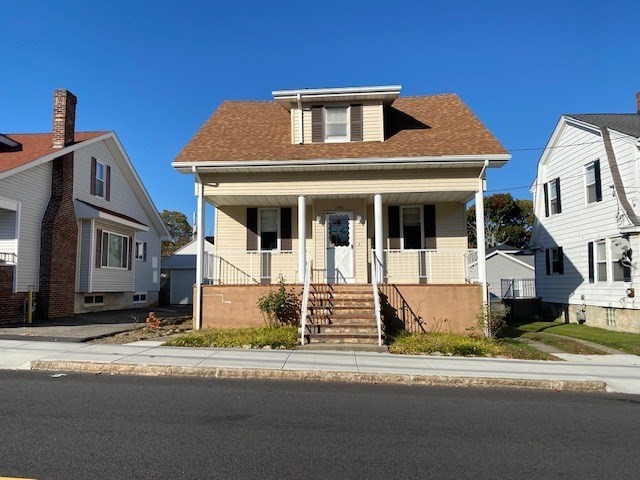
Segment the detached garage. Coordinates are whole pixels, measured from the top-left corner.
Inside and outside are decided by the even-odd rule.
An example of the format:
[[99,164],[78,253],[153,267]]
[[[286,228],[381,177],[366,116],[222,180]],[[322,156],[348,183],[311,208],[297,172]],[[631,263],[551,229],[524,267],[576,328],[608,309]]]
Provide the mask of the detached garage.
[[[177,250],[170,256],[161,261],[162,284],[161,285],[161,297],[165,303],[174,304],[193,304],[193,289],[196,279],[196,251],[197,247],[195,239],[189,243]],[[205,237],[205,253],[213,253],[213,237]]]

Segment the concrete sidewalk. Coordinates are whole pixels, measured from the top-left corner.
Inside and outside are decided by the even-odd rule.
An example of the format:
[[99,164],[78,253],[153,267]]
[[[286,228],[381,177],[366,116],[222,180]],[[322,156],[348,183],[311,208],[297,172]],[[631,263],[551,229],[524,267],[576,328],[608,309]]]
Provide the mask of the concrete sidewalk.
[[608,391],[640,395],[640,357],[632,355],[596,355],[592,356],[562,355],[565,360],[552,362],[503,359],[416,356],[366,352],[307,351],[169,347],[161,346],[160,342],[144,341],[126,345],[104,345],[33,341],[0,340],[0,369],[29,369],[33,366],[39,369],[101,372],[105,373],[170,374],[210,376],[308,379],[346,381],[384,381],[385,376],[396,379],[388,383],[417,383],[417,377],[424,377],[420,383],[454,384],[460,379],[457,384],[481,384],[488,379],[501,386],[534,386],[535,381],[547,382],[540,388],[557,388],[548,382],[605,382]]

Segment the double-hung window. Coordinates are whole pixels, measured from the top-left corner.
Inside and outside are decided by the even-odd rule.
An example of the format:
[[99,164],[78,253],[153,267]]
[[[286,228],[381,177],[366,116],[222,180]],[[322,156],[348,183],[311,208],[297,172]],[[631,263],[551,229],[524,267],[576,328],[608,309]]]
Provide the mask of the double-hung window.
[[100,162],[96,162],[95,185],[95,193],[97,196],[104,197],[105,195],[106,169],[104,164]]
[[586,181],[586,199],[587,203],[593,203],[601,201],[602,197],[600,171],[600,163],[598,159],[597,161],[592,162],[585,167]]
[[554,182],[550,182],[549,195],[549,209],[551,215],[558,213],[558,196],[559,190],[557,181],[552,181]]
[[102,234],[102,242],[101,251],[102,255],[101,262],[101,267],[107,267],[124,269],[128,269],[128,237],[109,232],[103,231]]
[[266,251],[278,249],[278,235],[279,213],[279,209],[259,209],[260,216],[259,221],[260,230],[259,232],[260,240],[260,250]]
[[606,240],[602,240],[595,243],[596,257],[596,282],[607,282],[607,245]]
[[421,207],[417,206],[410,207],[401,207],[402,237],[402,246],[404,250],[415,249],[421,249],[424,235],[423,236],[422,222]]
[[333,106],[331,107],[325,107],[325,142],[334,142],[349,141],[349,106]]
[[547,275],[558,274],[564,274],[564,258],[562,246],[557,248],[545,249],[546,263],[546,271]]

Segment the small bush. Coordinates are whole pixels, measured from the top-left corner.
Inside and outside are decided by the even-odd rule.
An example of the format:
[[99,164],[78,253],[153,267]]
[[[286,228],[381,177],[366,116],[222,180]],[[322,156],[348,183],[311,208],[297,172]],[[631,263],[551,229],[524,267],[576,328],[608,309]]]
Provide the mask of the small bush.
[[491,341],[485,339],[475,338],[467,336],[444,333],[412,334],[407,332],[403,332],[393,339],[389,349],[391,353],[404,354],[430,354],[439,353],[444,355],[461,356],[490,356],[496,352],[496,348]]
[[264,319],[267,326],[271,327],[284,324],[295,325],[299,324],[299,313],[300,309],[297,295],[293,291],[287,292],[284,283],[284,279],[281,275],[279,278],[279,286],[277,290],[272,290],[258,299],[257,305],[263,314]]
[[291,326],[275,326],[273,327],[259,327],[239,328],[217,329],[207,329],[199,332],[195,332],[176,338],[167,344],[171,346],[202,347],[246,347],[248,344],[252,348],[261,348],[266,347],[277,348],[284,347],[288,349],[292,349],[296,347],[298,343],[298,331],[297,327]]

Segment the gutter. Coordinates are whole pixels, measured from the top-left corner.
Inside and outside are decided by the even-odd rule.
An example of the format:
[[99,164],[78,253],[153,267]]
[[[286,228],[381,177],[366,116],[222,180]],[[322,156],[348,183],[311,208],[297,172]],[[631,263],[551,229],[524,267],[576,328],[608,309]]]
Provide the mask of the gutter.
[[303,114],[301,97],[301,93],[297,93],[296,98],[297,96],[297,102],[299,113],[299,144],[304,144],[304,131]]

